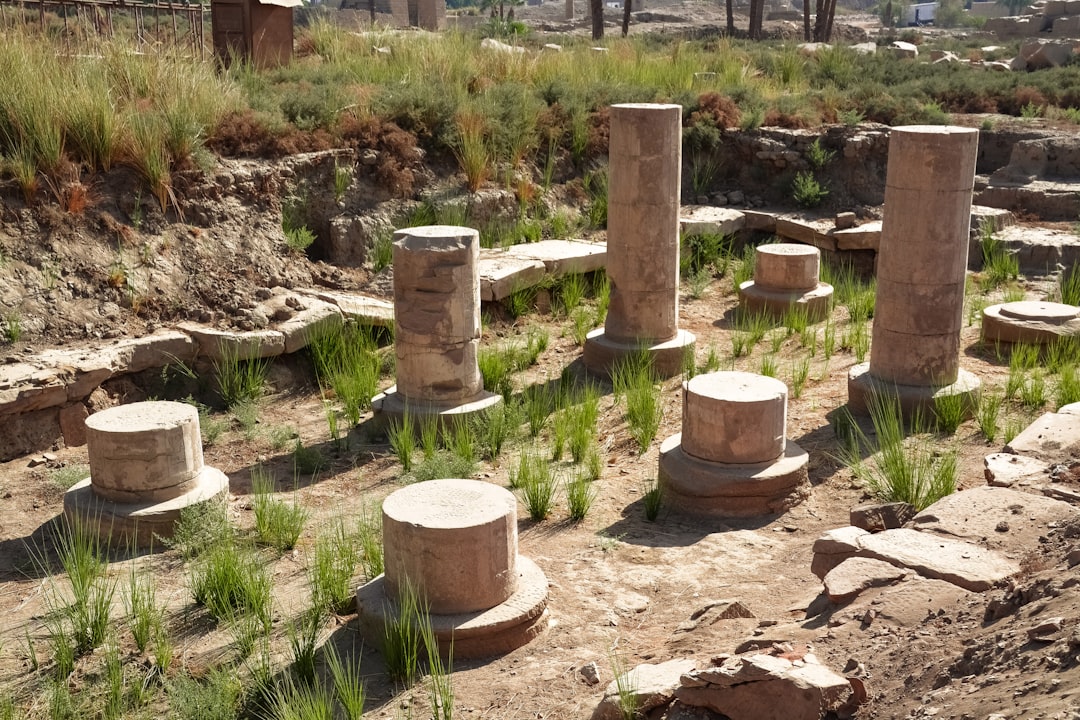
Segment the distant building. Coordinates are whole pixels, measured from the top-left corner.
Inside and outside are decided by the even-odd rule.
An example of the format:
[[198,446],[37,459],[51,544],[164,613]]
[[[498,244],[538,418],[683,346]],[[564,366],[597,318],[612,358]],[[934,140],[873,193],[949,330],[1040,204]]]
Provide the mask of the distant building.
[[288,64],[291,59],[294,35],[293,26],[293,8],[302,6],[302,0],[211,0],[211,11],[214,52],[226,65],[235,59],[251,62],[257,68],[268,68]]

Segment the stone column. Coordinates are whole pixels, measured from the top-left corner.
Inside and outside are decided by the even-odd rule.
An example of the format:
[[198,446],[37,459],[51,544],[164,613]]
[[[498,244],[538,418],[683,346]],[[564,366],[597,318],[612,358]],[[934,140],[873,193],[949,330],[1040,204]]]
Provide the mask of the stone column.
[[574,20],[574,0],[565,0],[565,19],[569,21]]
[[977,377],[959,367],[960,342],[969,238],[970,211],[978,143],[978,130],[959,127],[935,126],[894,127],[891,132],[881,241],[877,261],[877,287],[870,362],[855,366],[849,376],[849,402],[853,410],[864,410],[870,393],[880,391],[895,392],[905,412],[933,409],[934,396],[943,393],[965,394],[973,407],[979,384]]
[[832,285],[819,282],[820,250],[812,246],[795,243],[777,243],[758,246],[755,252],[756,259],[753,280],[746,281],[740,285],[738,293],[743,307],[753,313],[764,313],[779,319],[794,308],[802,308],[810,322],[817,322],[827,317],[833,292]]
[[184,507],[205,502],[228,492],[228,476],[204,463],[197,408],[184,403],[151,401],[113,407],[90,416],[85,422],[90,473],[90,477],[74,485],[64,496],[64,515],[70,518],[76,517],[96,529],[101,537],[149,547],[156,537],[172,537],[175,523]]
[[395,339],[397,386],[372,400],[376,410],[398,417],[407,409],[413,415],[457,415],[476,411],[497,403],[500,397],[484,391],[477,359],[481,329],[479,277],[478,273],[479,233],[471,228],[451,226],[426,226],[395,231],[393,247]]
[[524,645],[542,631],[547,621],[547,578],[537,564],[518,554],[517,499],[508,490],[484,481],[461,479],[438,479],[403,487],[387,497],[383,504],[385,573],[357,589],[357,608],[361,634],[378,646],[385,640],[385,625],[395,617],[404,592],[410,585],[428,611],[433,632],[441,651],[457,658],[499,654]]
[[683,350],[694,345],[694,335],[678,329],[679,253],[679,218],[681,183],[681,105],[626,104],[612,106],[610,120],[607,271],[611,281],[611,301],[604,329],[589,334],[584,353],[584,363],[591,372],[607,373],[619,357],[643,347],[653,355],[655,369],[666,377],[680,372]]

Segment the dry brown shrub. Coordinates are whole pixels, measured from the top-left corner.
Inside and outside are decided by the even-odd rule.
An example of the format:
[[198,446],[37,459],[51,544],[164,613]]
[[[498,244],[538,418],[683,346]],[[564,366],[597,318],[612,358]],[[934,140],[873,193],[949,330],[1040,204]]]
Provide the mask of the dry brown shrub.
[[231,157],[253,157],[271,159],[299,153],[326,150],[334,147],[334,139],[326,130],[302,131],[289,124],[281,132],[273,132],[251,109],[240,112],[233,112],[222,119],[207,142],[209,148],[221,155]]
[[766,114],[762,125],[772,127],[778,127],[790,129],[805,129],[811,127],[811,124],[801,113],[789,114],[776,109],[770,109]]
[[415,171],[422,158],[422,153],[419,147],[417,137],[412,133],[403,129],[396,124],[376,117],[359,118],[351,114],[346,114],[341,119],[338,129],[342,143],[356,149],[373,149],[379,151],[379,158],[375,168],[376,179],[396,196],[410,197],[415,187],[416,177]]
[[589,158],[596,158],[607,154],[609,146],[610,120],[610,109],[606,107],[589,116],[589,133],[586,148],[586,153]]
[[693,125],[703,121],[724,129],[738,126],[741,118],[741,114],[735,102],[729,97],[713,92],[701,94],[698,99],[698,109],[690,114],[688,125]]

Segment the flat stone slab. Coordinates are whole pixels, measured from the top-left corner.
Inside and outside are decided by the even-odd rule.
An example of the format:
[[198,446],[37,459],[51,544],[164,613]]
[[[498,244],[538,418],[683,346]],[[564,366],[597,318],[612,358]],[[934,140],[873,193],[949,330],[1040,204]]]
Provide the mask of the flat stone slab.
[[392,327],[394,320],[394,307],[393,302],[379,298],[353,293],[315,289],[305,289],[298,292],[315,297],[323,301],[336,305],[347,318],[354,320],[363,325],[386,327]]
[[247,360],[278,356],[285,352],[285,336],[280,332],[270,329],[247,331],[223,330],[191,323],[182,323],[177,326],[191,336],[198,344],[199,356],[215,361],[220,361],[227,355],[240,360]]
[[1037,344],[1049,344],[1063,337],[1080,335],[1080,310],[1074,306],[1048,302],[1022,301],[988,306],[983,310],[982,335],[984,341]]
[[1006,445],[1005,452],[1022,455],[1052,463],[1063,462],[1080,457],[1080,425],[1073,414],[1066,413],[1045,413],[1023,430]]
[[764,211],[744,210],[744,229],[749,230],[775,234],[777,225],[777,216],[772,213]]
[[866,589],[890,585],[901,581],[912,575],[912,571],[904,568],[900,568],[887,562],[870,558],[853,557],[844,561],[827,573],[823,579],[826,593],[830,601],[836,604],[844,604],[852,600]]
[[778,216],[776,220],[776,234],[781,237],[815,246],[824,250],[834,251],[838,249],[837,241],[829,234],[834,228],[833,220],[813,220],[787,216]]
[[981,228],[988,222],[995,232],[999,231],[1016,223],[1015,217],[1010,210],[972,204],[971,211],[970,229],[974,237],[979,239]]
[[829,233],[835,241],[837,250],[875,250],[879,248],[882,229],[882,222],[878,220],[864,223],[856,227],[844,229],[835,229]]
[[[978,598],[975,594],[956,585],[942,580],[928,579],[915,575],[901,582],[881,587],[866,589],[845,607],[842,612],[860,626],[871,617],[871,625],[882,624],[904,627],[923,627],[929,615],[966,606],[959,603]],[[865,638],[865,630],[856,630],[860,637]]]
[[546,264],[541,260],[521,257],[496,249],[481,249],[478,264],[478,271],[480,279],[480,296],[482,301],[498,301],[510,296],[514,291],[529,288],[539,283],[547,274]]
[[1051,466],[1047,463],[1039,459],[1010,453],[994,453],[984,457],[984,475],[989,485],[997,487],[1005,487],[1039,485],[1049,481],[1049,473]]
[[[1059,265],[1069,266],[1080,259],[1080,238],[1073,234],[1062,230],[1032,226],[1013,225],[1006,227],[995,235],[1003,250],[1017,255],[1022,273],[1049,274]],[[1076,219],[1076,191],[1079,185],[1071,185],[1068,194],[1070,198],[1072,219]]]
[[[621,683],[624,688],[630,688],[630,692],[635,700],[635,706],[642,715],[653,709],[667,704],[671,701],[680,685],[680,677],[694,670],[697,662],[691,659],[676,659],[657,664],[646,663],[635,667],[624,674],[624,678]],[[624,716],[620,707],[620,682],[613,679],[608,685],[601,701],[592,713],[591,720],[622,720]]]
[[337,305],[313,298],[308,298],[303,309],[298,312],[290,319],[275,325],[275,329],[284,336],[285,348],[285,353],[291,354],[307,346],[311,339],[320,333],[339,326],[343,323],[343,315]]
[[998,487],[978,487],[957,492],[943,498],[916,515],[910,523],[914,529],[978,543],[1009,557],[1018,558],[1037,545],[1040,536],[1044,536],[1050,528],[1080,516],[1080,512],[1070,504],[1039,495]]
[[997,582],[1019,571],[1019,565],[992,551],[970,543],[942,537],[934,534],[901,528],[860,537],[858,541],[860,548],[859,555],[885,561],[900,567],[910,568],[926,578],[944,580],[970,591],[981,592],[989,589]]
[[812,573],[819,578],[824,578],[827,573],[847,559],[854,557],[858,554],[861,548],[859,544],[860,538],[869,534],[866,530],[853,526],[848,526],[828,531],[816,539],[812,547],[813,551],[813,558],[811,568]]
[[745,212],[731,208],[702,205],[691,205],[681,207],[680,218],[680,231],[683,237],[709,234],[720,235],[733,235],[746,226],[746,217]]
[[606,244],[567,240],[544,240],[533,243],[524,243],[510,246],[505,249],[506,255],[527,260],[537,260],[544,263],[547,274],[557,277],[568,274],[582,274],[596,271],[606,267]]

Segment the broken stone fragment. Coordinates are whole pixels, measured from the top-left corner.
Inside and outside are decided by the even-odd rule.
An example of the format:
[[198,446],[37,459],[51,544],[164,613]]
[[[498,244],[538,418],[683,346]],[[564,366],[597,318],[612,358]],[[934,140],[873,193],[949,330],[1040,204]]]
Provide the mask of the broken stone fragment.
[[812,573],[820,578],[824,578],[827,573],[846,559],[855,556],[860,550],[858,539],[869,534],[866,530],[853,526],[849,526],[828,531],[814,542],[813,547],[814,555],[811,568]]
[[691,659],[677,659],[658,664],[641,664],[608,684],[603,698],[592,714],[592,720],[620,720],[624,717],[620,704],[620,687],[632,696],[638,712],[642,717],[651,710],[668,704],[674,699],[675,691],[679,688],[681,676],[694,670],[696,663]]
[[912,574],[912,572],[883,561],[866,558],[854,557],[846,560],[829,572],[822,581],[830,601],[836,604],[843,604],[851,601],[866,589],[894,584],[903,580]]
[[893,502],[891,503],[876,503],[864,504],[851,509],[849,513],[849,520],[851,525],[865,530],[869,532],[878,532],[901,527],[916,514],[915,508],[906,502]]

